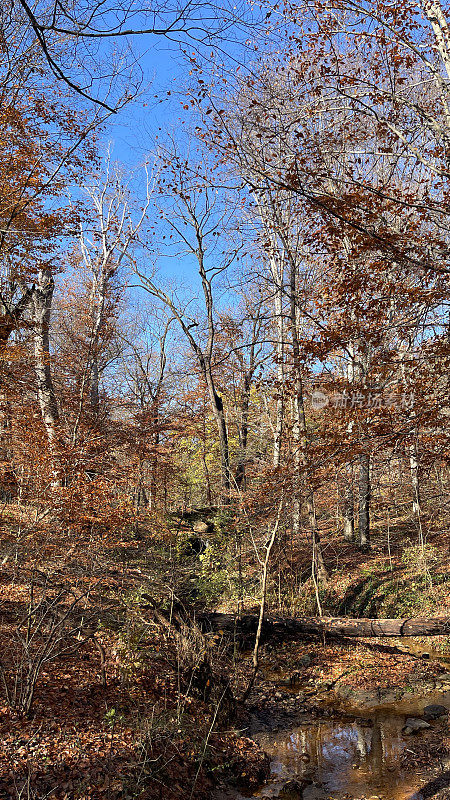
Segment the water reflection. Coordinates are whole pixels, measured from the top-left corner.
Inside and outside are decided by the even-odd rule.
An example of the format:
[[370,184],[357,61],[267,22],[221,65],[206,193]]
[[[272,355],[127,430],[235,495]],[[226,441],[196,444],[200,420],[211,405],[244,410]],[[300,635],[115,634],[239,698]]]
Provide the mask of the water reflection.
[[[324,796],[362,798],[379,797],[388,800],[403,800],[411,796],[419,782],[416,770],[409,771],[399,769],[399,755],[407,746],[401,731],[404,724],[404,716],[379,715],[372,718],[374,724],[357,722],[351,723],[328,721],[324,722],[310,721],[288,731],[255,734],[255,738],[266,752],[273,756],[273,770],[275,780],[293,776],[311,778],[327,791]],[[303,794],[306,800],[309,789]]]

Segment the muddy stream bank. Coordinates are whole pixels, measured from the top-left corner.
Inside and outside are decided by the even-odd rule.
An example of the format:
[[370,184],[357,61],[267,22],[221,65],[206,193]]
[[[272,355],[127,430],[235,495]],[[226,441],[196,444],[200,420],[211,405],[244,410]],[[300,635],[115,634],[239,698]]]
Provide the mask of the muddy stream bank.
[[[448,672],[443,673],[434,681],[417,683],[403,692],[348,690],[347,686],[335,687],[318,693],[312,705],[299,686],[281,674],[267,673],[263,677],[275,685],[277,691],[269,697],[265,696],[253,706],[245,735],[254,740],[271,758],[271,774],[265,785],[255,792],[247,792],[242,782],[239,791],[226,786],[216,792],[213,800],[242,800],[247,797],[287,800],[419,800],[437,794],[431,783],[439,773],[442,786],[450,786],[450,759],[443,758],[437,763],[418,763],[415,757],[415,745],[425,736],[438,738],[449,718],[444,709],[450,710],[450,658],[427,652],[424,657],[436,658]],[[435,719],[426,710],[431,706],[442,706]],[[412,645],[410,653],[423,656],[418,645]]]

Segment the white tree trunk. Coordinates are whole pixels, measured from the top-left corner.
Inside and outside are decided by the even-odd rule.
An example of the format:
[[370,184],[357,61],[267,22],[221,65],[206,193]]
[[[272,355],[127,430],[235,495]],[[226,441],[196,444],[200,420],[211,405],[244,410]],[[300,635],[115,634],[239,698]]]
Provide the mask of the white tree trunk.
[[283,433],[284,421],[284,392],[283,388],[284,380],[284,333],[283,308],[283,278],[284,266],[282,261],[274,257],[270,259],[270,265],[274,289],[274,295],[273,299],[276,330],[276,362],[277,375],[276,398],[276,412],[275,423],[273,431],[274,442],[273,455],[273,465],[276,469],[280,464]]
[[353,479],[353,469],[351,464],[346,467],[344,478],[345,482],[343,496],[343,536],[346,541],[353,541],[354,537],[354,502]]
[[59,460],[57,452],[57,445],[59,421],[59,416],[55,392],[52,379],[50,361],[49,330],[54,284],[53,278],[49,272],[42,270],[38,276],[38,280],[32,295],[34,338],[34,355],[35,371],[37,382],[37,395],[43,422],[47,436],[52,461],[53,485],[59,485],[61,481]]

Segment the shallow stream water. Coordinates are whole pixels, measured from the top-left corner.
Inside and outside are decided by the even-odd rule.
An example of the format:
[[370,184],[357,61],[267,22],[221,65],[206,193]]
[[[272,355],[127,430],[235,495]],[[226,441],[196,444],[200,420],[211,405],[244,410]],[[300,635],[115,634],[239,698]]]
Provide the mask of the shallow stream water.
[[[421,777],[416,768],[401,767],[399,762],[401,754],[408,750],[408,738],[401,735],[407,715],[385,710],[365,719],[359,718],[354,722],[336,719],[326,720],[306,718],[287,730],[256,732],[251,735],[272,758],[272,780],[254,797],[277,797],[285,781],[291,778],[309,778],[313,783],[302,792],[304,800],[332,798],[338,800],[346,798],[383,798],[387,800],[408,800],[420,789]],[[423,782],[428,780],[424,773]],[[450,707],[450,695],[447,699]]]
[[[293,779],[311,781],[301,795],[304,800],[376,800],[420,800],[420,787],[431,779],[425,768],[420,772],[412,762],[409,766],[406,757],[413,738],[402,733],[407,716],[421,716],[425,707],[434,702],[450,708],[450,692],[435,691],[423,698],[409,697],[398,702],[365,711],[347,706],[346,716],[330,718],[327,714],[333,705],[332,700],[323,706],[323,718],[305,713],[290,717],[264,714],[255,717],[248,733],[271,757],[271,778],[261,790],[247,796],[258,798],[277,798],[288,780]],[[247,795],[234,792],[226,797],[239,800]],[[355,714],[353,720],[348,714]]]

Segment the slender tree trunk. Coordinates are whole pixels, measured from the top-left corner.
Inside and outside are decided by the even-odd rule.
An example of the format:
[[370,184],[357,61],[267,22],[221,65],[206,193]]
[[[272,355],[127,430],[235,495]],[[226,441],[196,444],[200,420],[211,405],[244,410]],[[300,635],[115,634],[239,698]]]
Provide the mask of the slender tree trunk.
[[150,489],[149,493],[150,505],[151,511],[156,506],[157,496],[158,455],[158,450],[160,437],[159,428],[159,393],[158,391],[152,405],[152,425],[153,429],[152,438],[153,439],[152,443],[153,451],[150,457]]
[[353,470],[352,465],[349,465],[346,471],[344,492],[343,501],[343,534],[345,541],[353,541],[354,537],[354,503],[353,480]]
[[[163,385],[166,366],[166,340],[172,319],[168,319],[164,331],[160,339],[160,348],[159,371],[155,389],[153,394],[150,392],[152,400],[151,409],[151,432],[153,452],[150,455],[150,482],[149,497],[147,504],[153,510],[157,502],[158,486],[159,455],[161,406],[163,391]],[[139,361],[141,367],[142,375],[145,379],[144,386],[148,392],[150,388],[147,371],[143,366],[141,361]],[[141,397],[141,406],[147,406],[146,399],[146,390]]]
[[371,493],[370,478],[370,455],[367,453],[361,453],[359,457],[359,537],[361,548],[370,548],[370,497]]
[[313,490],[307,492],[306,504],[313,546],[313,558],[312,563],[313,575],[313,579],[318,581],[324,583],[328,580],[328,574],[323,557],[322,549],[315,508],[314,497]]
[[0,394],[0,462],[4,462],[1,470],[0,487],[0,502],[12,502],[13,498],[17,497],[19,484],[18,483],[12,459],[11,444],[12,416],[10,404],[5,393],[1,391]]
[[301,486],[302,472],[302,467],[304,464],[304,458],[301,449],[302,443],[300,418],[301,410],[299,402],[299,388],[297,383],[294,394],[291,400],[292,430],[293,454],[294,471],[293,478],[292,517],[292,526],[293,534],[296,538],[300,533],[301,521],[301,511],[302,501]]
[[94,275],[91,299],[92,315],[92,326],[90,347],[91,351],[90,380],[90,406],[93,413],[98,416],[100,406],[99,399],[99,382],[100,378],[99,363],[99,352],[101,331],[104,323],[104,314],[107,286],[107,280],[101,271],[99,275]]
[[284,389],[284,357],[285,351],[283,309],[284,275],[286,259],[286,253],[283,248],[279,247],[278,236],[274,231],[273,223],[277,218],[277,212],[269,191],[255,195],[256,201],[267,239],[270,243],[269,264],[273,288],[273,303],[276,331],[276,357],[277,375],[276,398],[276,413],[275,424],[272,428],[274,440],[273,453],[273,467],[278,468],[280,464],[285,412]]
[[[370,474],[370,451],[367,449],[360,453],[359,458],[358,497],[358,533],[360,546],[365,549],[370,549],[370,505],[371,497]],[[349,358],[347,368],[347,377],[349,382],[353,384],[365,384],[370,362],[370,347],[365,341],[349,343]],[[366,423],[363,423],[363,429],[359,433],[359,442],[363,447],[367,447],[367,434],[365,430]],[[353,431],[353,421],[348,426],[348,434]]]
[[[424,543],[422,520],[419,471],[417,439],[418,439],[418,432],[416,427],[415,436],[415,441],[407,446],[406,450],[409,461],[411,483],[413,500],[412,501],[412,508],[418,531],[419,539],[419,544],[422,548]],[[406,365],[407,353],[408,348],[404,345],[401,349],[401,371],[404,390],[408,392],[408,386]]]
[[205,362],[202,370],[205,376],[208,392],[211,402],[213,414],[216,422],[219,436],[219,442],[221,457],[221,467],[223,498],[224,502],[228,503],[230,499],[231,482],[229,456],[228,435],[222,399],[216,390],[213,378],[208,366]]
[[272,549],[278,532],[283,505],[283,497],[279,506],[277,517],[272,529],[269,539],[266,544],[264,559],[258,557],[261,568],[261,594],[259,614],[254,646],[253,651],[253,670],[251,678],[242,700],[245,701],[248,697],[255,680],[259,667],[259,655],[260,643],[263,625],[267,594],[267,581],[269,573],[269,565]]
[[90,397],[90,405],[93,412],[97,415],[99,411],[99,376],[98,353],[94,352],[92,357],[91,366],[91,374]]
[[51,274],[47,271],[41,271],[32,296],[33,309],[35,374],[37,379],[37,394],[43,422],[46,432],[53,465],[53,486],[61,485],[61,473],[57,449],[58,439],[59,416],[55,392],[52,379],[50,363],[49,330],[54,284]]
[[244,376],[244,381],[241,404],[241,418],[239,428],[239,461],[236,470],[236,484],[239,489],[246,489],[246,475],[245,468],[247,457],[248,433],[249,407],[250,401],[251,378],[247,372]]
[[135,507],[135,512],[134,533],[137,538],[139,535],[139,521],[141,504],[142,492],[142,459],[139,454],[138,471],[137,482],[136,482],[134,503]]
[[206,501],[206,505],[211,508],[212,505],[212,501],[211,484],[209,472],[206,460],[206,452],[203,446],[202,453],[202,460],[204,469],[205,477]]
[[206,506],[211,507],[213,503],[212,501],[211,482],[206,456],[206,404],[205,402],[203,413],[203,426],[202,449],[202,460],[204,471],[205,478],[206,498]]
[[7,462],[10,456],[10,443],[11,419],[12,421],[10,404],[4,391],[0,391],[0,460]]
[[414,445],[409,445],[409,458],[411,477],[411,483],[413,491],[413,512],[416,518],[420,518],[420,495],[418,469],[418,462],[416,448]]
[[413,497],[413,504],[412,502],[413,513],[417,526],[419,538],[419,546],[423,548],[424,544],[424,534],[422,520],[419,473],[419,466],[417,454],[417,448],[415,444],[411,444],[408,448],[412,491]]
[[293,368],[294,372],[292,405],[293,413],[294,480],[294,491],[293,504],[294,512],[293,527],[300,524],[301,494],[301,482],[304,488],[306,506],[312,543],[312,565],[313,579],[323,582],[327,581],[328,575],[324,563],[315,509],[313,488],[310,483],[309,466],[309,446],[304,403],[303,386],[300,361],[300,347],[298,335],[297,290],[297,265],[291,260],[290,269],[290,318],[293,354]]
[[12,305],[0,298],[0,360],[3,358],[4,352],[11,334],[17,325],[23,313],[30,303],[35,287],[33,286],[25,291],[20,299]]
[[[345,480],[343,510],[343,532],[344,540],[351,541],[354,539],[355,531],[354,506],[353,467],[351,463],[346,465],[344,472]],[[346,366],[346,378],[351,385],[355,380],[355,350],[353,342],[348,342],[348,358]],[[347,426],[347,433],[350,437],[352,433],[354,425],[352,419]]]
[[[300,529],[302,496],[301,491],[302,478],[304,483],[308,484],[307,468],[308,462],[306,421],[304,416],[303,393],[300,359],[300,349],[298,335],[297,283],[297,264],[291,259],[290,266],[290,280],[289,284],[290,294],[290,322],[293,359],[293,379],[292,383],[293,389],[291,401],[292,423],[293,455],[294,464],[292,512],[293,516],[293,535],[298,536]],[[306,485],[306,494],[310,493],[310,487]],[[308,502],[308,515],[309,517],[311,502]]]
[[276,361],[277,375],[276,398],[276,415],[274,429],[273,465],[276,469],[280,464],[284,422],[284,335],[283,306],[283,263],[279,264],[275,258],[271,258],[271,270],[274,287],[274,310],[276,326]]

